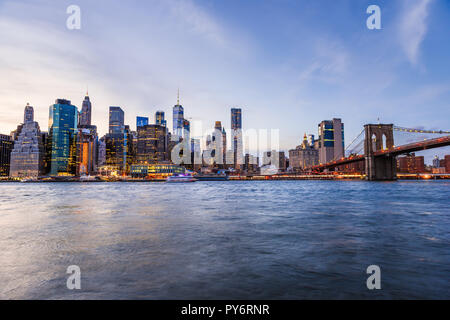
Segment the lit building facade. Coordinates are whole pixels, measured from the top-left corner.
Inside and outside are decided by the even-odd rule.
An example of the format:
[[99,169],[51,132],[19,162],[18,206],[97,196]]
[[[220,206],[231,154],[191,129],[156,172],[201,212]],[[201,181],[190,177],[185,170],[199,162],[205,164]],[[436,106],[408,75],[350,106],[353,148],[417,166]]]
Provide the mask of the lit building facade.
[[106,164],[110,169],[111,171],[115,171],[121,174],[126,170],[127,158],[127,135],[125,131],[124,118],[124,111],[119,107],[110,106],[109,111],[109,133],[105,136],[106,158]]
[[49,112],[49,129],[48,133],[49,149],[46,151],[50,153],[49,157],[50,167],[50,175],[54,176],[61,175],[72,175],[76,174],[76,146],[78,115],[78,111],[76,106],[73,106],[69,100],[61,99],[57,99],[55,104],[51,106]]
[[77,175],[91,175],[97,171],[98,153],[98,148],[97,150],[98,142],[97,130],[96,126],[90,126],[86,125],[79,128],[78,127],[77,145]]
[[414,152],[411,154],[406,156],[400,157],[397,158],[397,167],[398,172],[405,173],[423,173],[427,170],[425,170],[424,157],[422,156],[416,156]]
[[302,144],[298,146],[294,149],[289,151],[289,166],[295,171],[302,171],[305,169],[319,164],[319,151],[314,148],[314,144],[311,144],[312,141],[305,135]]
[[342,119],[336,119],[322,121],[318,126],[318,132],[319,136],[318,140],[319,160],[320,163],[325,163],[342,158],[344,155],[345,146],[344,145],[344,125],[341,120]]
[[10,176],[10,160],[11,154],[14,144],[13,145],[13,140],[11,136],[7,135],[0,134],[0,177]]
[[187,170],[183,167],[172,164],[133,164],[131,168],[131,176],[134,178],[165,178],[173,175],[184,174]]
[[149,125],[142,127],[138,128],[137,135],[137,144],[136,157],[135,164],[154,164],[161,163],[169,161],[168,142],[168,135],[167,128],[159,125]]
[[167,125],[167,123],[165,119],[165,112],[163,111],[157,111],[155,114],[155,124],[158,125],[166,127]]

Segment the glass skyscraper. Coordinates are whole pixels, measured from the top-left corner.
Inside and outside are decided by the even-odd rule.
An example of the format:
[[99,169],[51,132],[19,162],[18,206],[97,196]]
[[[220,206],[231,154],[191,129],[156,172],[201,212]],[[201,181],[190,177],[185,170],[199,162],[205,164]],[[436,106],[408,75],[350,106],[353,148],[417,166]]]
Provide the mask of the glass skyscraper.
[[179,103],[173,107],[173,130],[175,136],[179,137],[179,138],[183,136],[184,113],[184,108]]
[[76,173],[76,143],[78,116],[78,110],[76,106],[71,105],[71,101],[63,99],[57,99],[54,105],[50,106],[49,111],[49,140],[50,150],[48,150],[50,153],[50,175],[71,175]]

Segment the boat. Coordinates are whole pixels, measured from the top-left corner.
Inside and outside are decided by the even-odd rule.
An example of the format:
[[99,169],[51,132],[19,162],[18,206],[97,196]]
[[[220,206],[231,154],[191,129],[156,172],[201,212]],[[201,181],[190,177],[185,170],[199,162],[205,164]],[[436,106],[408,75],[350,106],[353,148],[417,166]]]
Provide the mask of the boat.
[[192,175],[188,174],[179,174],[181,175],[177,175],[169,176],[166,180],[166,182],[171,183],[181,183],[194,182],[198,181]]
[[82,175],[79,180],[81,182],[92,182],[97,181],[97,178],[94,176]]
[[225,174],[199,174],[194,177],[199,181],[228,181],[229,179],[229,177]]

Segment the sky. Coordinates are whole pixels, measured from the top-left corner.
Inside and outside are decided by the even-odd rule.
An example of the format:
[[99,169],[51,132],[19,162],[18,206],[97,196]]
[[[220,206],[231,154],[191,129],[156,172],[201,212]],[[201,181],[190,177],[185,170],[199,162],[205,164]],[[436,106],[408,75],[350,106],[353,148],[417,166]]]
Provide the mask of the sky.
[[[121,106],[125,113],[125,122],[135,129],[137,116],[149,116],[152,123],[156,110],[164,110],[171,129],[173,105],[177,102],[177,89],[187,118],[192,121],[201,121],[204,130],[212,128],[216,120],[220,120],[226,128],[230,127],[230,107],[242,107],[244,129],[279,129],[280,149],[289,150],[300,144],[305,132],[317,135],[317,126],[322,120],[341,118],[345,125],[345,139],[349,143],[367,123],[391,123],[403,127],[450,130],[450,0],[342,0],[338,1],[274,0],[226,0],[151,0],[147,1],[85,0],[0,0],[0,133],[9,134],[23,119],[23,111],[27,102],[34,106],[36,119],[44,132],[48,125],[48,107],[58,98],[66,98],[80,108],[88,87],[93,107],[92,121],[102,134],[107,132],[109,106]],[[381,10],[381,30],[369,30],[366,25],[368,5],[377,4]],[[66,26],[68,5],[78,5],[81,10],[81,30],[69,30]],[[450,154],[449,147],[429,151],[428,156]]]

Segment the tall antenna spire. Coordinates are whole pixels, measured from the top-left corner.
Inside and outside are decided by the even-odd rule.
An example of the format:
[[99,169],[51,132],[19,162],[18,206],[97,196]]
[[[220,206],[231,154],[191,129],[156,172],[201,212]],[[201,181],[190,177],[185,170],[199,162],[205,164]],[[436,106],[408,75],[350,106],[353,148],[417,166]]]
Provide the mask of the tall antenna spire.
[[180,97],[179,91],[179,87],[178,89],[177,101],[177,105],[180,105],[179,97]]
[[87,87],[86,96],[89,96],[88,89],[88,84]]

